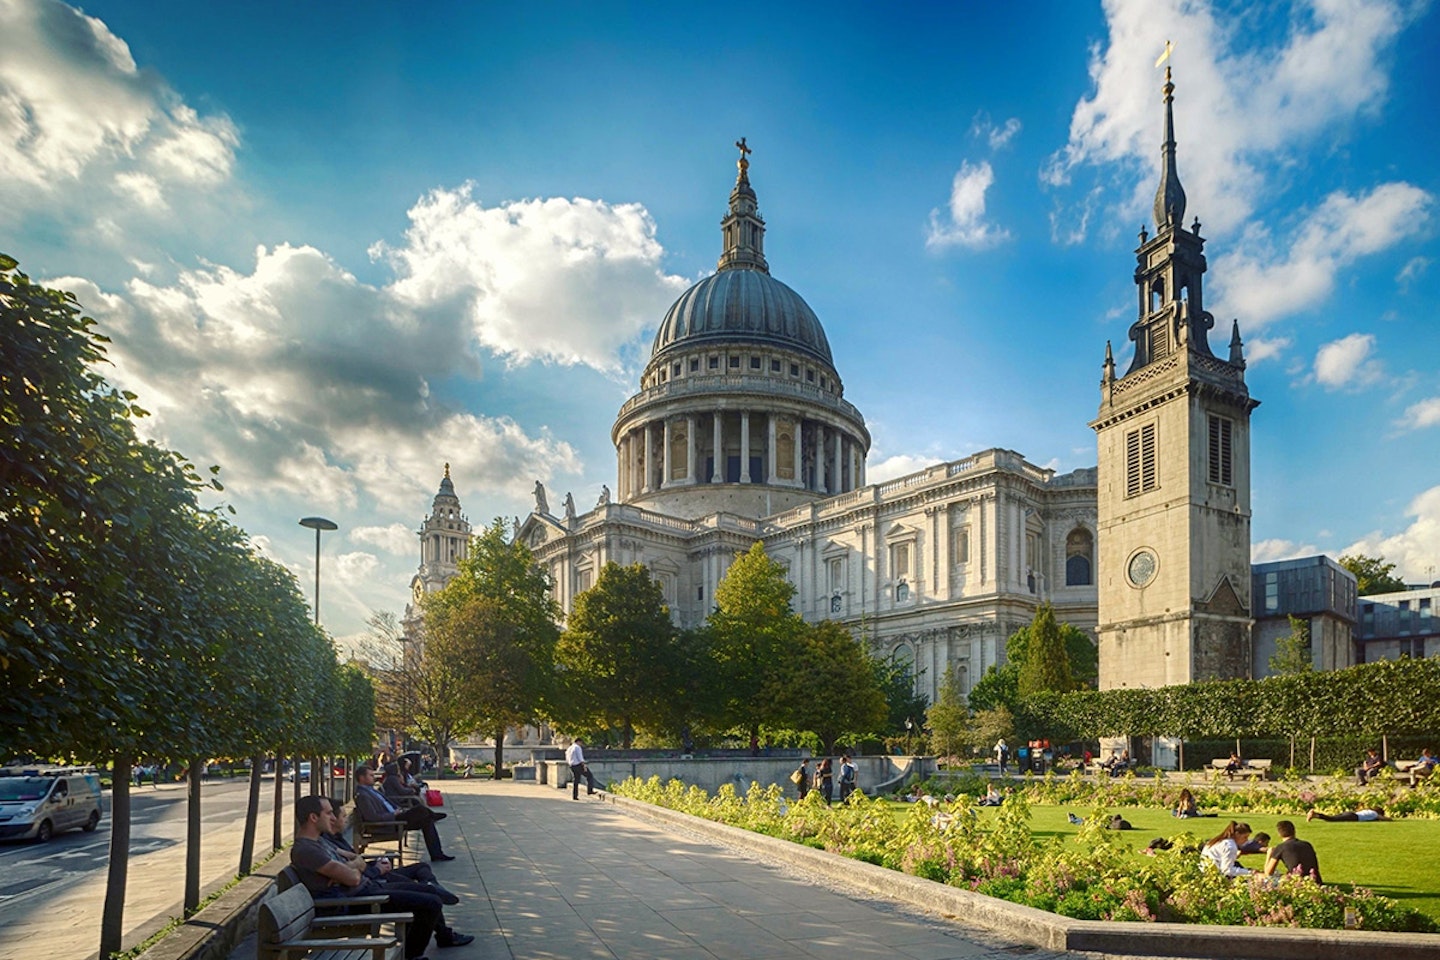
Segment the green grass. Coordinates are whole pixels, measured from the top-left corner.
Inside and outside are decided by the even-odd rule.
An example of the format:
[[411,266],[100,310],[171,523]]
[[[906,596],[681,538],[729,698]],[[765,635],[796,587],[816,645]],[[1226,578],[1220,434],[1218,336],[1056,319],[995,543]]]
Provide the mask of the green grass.
[[[1407,820],[1367,823],[1330,823],[1280,815],[1248,814],[1234,818],[1249,823],[1254,831],[1270,833],[1273,842],[1279,842],[1275,824],[1283,818],[1295,822],[1297,834],[1315,847],[1324,879],[1329,884],[1348,884],[1367,888],[1440,921],[1440,820]],[[1231,818],[1223,814],[1213,818],[1177,820],[1166,809],[1121,807],[1105,809],[1106,818],[1118,813],[1135,828],[1121,835],[1138,855],[1156,837],[1172,837],[1188,831],[1204,841],[1220,833]],[[1067,813],[1087,818],[1093,812],[1082,808],[1031,804],[1031,828],[1036,838],[1072,837],[1080,828],[1068,822]],[[1243,856],[1241,863],[1254,869],[1263,869],[1263,855]],[[992,808],[978,808],[982,819],[995,813]],[[897,815],[908,811],[910,805],[896,804]]]

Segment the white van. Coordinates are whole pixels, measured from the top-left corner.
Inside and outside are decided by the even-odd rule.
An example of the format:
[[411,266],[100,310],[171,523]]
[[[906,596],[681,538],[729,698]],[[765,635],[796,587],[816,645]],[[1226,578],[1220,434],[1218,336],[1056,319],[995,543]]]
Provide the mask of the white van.
[[77,828],[90,832],[96,830],[102,815],[100,780],[93,767],[0,767],[0,839],[33,839],[43,843],[62,831]]

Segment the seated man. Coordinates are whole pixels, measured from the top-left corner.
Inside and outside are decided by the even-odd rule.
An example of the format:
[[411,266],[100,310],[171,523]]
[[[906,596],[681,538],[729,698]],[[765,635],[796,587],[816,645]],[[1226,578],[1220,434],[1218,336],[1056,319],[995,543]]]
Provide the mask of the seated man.
[[387,897],[387,906],[398,912],[410,912],[413,919],[407,926],[404,953],[406,960],[422,957],[433,935],[440,947],[459,946],[473,941],[473,936],[458,934],[445,923],[441,898],[433,894],[395,887],[387,887],[363,876],[364,860],[356,856],[347,856],[323,841],[322,834],[336,832],[334,812],[329,798],[311,795],[303,797],[296,803],[296,828],[290,858],[302,882],[317,901],[332,897],[383,895]]
[[1374,748],[1367,749],[1366,755],[1361,764],[1356,770],[1356,775],[1360,785],[1365,785],[1385,767],[1385,763]]
[[401,765],[405,761],[392,761],[383,767],[385,774],[381,789],[385,797],[398,807],[422,802],[419,789],[409,783]]
[[1228,761],[1223,770],[1228,780],[1233,780],[1235,774],[1244,768],[1244,762],[1237,753],[1232,751]]
[[1283,872],[1288,874],[1293,873],[1312,878],[1317,884],[1322,883],[1316,852],[1311,844],[1296,837],[1294,824],[1286,819],[1277,822],[1276,829],[1282,841],[1270,848],[1264,868],[1264,875],[1272,876],[1278,867],[1283,866]]
[[410,829],[419,829],[423,834],[430,859],[437,862],[454,860],[453,856],[444,853],[434,823],[445,817],[445,813],[437,813],[424,806],[412,806],[401,810],[374,787],[375,775],[370,767],[362,765],[356,768],[356,807],[365,820],[376,822],[394,820],[402,821]]
[[[422,861],[405,866],[393,866],[387,857],[382,857],[365,864],[362,871],[366,877],[386,885],[403,885],[407,888],[436,894],[447,906],[459,903],[458,897],[440,885],[429,863]],[[346,818],[342,803],[332,799],[331,805],[334,812],[335,830],[322,835],[322,840],[348,858],[360,857],[345,837]]]
[[1409,771],[1409,783],[1412,788],[1418,786],[1420,780],[1431,776],[1436,766],[1439,762],[1430,748],[1425,748],[1419,758]]

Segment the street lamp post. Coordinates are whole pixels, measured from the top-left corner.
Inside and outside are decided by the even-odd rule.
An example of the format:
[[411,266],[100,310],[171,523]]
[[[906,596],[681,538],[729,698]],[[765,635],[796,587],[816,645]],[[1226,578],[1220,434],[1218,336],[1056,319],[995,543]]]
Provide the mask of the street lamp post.
[[315,529],[316,539],[315,581],[314,622],[318,626],[320,622],[319,611],[320,567],[320,545],[322,531],[333,531],[338,529],[338,525],[324,517],[306,517],[299,521],[300,526]]

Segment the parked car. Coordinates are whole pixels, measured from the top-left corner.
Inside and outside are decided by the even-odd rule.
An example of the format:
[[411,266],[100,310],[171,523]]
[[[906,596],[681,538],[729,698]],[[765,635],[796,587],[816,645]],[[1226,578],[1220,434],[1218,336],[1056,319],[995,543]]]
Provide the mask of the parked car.
[[[311,761],[302,761],[299,765],[298,777],[301,782],[308,782],[311,777]],[[292,768],[290,779],[293,783],[296,778],[296,771]]]
[[100,779],[92,767],[36,767],[11,767],[0,769],[0,839],[33,839],[43,844],[58,833],[75,828],[90,832],[98,828],[102,815]]

